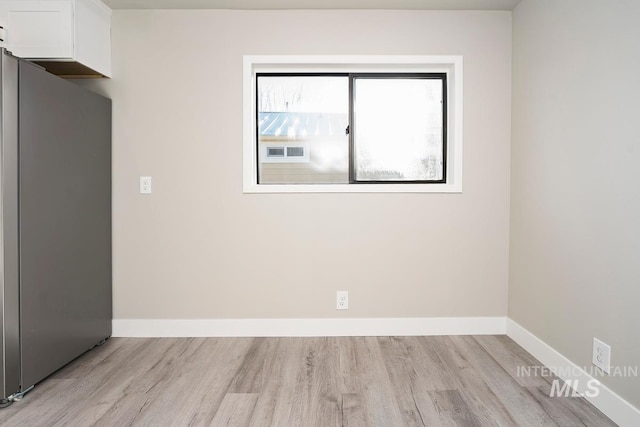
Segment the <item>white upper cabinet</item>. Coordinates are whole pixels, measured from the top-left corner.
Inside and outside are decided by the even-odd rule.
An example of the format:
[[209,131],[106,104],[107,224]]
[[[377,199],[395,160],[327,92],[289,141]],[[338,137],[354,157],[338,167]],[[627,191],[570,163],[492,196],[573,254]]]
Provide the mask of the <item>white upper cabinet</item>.
[[111,76],[111,10],[99,0],[0,0],[0,25],[4,30],[2,46],[18,57],[29,59],[43,66],[52,73],[67,76]]

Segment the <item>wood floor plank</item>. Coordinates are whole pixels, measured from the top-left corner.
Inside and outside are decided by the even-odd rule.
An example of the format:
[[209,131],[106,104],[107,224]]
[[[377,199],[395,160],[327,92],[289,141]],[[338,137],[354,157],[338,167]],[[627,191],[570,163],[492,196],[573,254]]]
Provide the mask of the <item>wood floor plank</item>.
[[[73,422],[78,422],[86,425],[107,424],[113,425],[112,421],[118,420],[120,416],[127,418],[134,416],[138,412],[132,406],[150,389],[159,382],[166,371],[167,360],[172,360],[174,353],[182,351],[182,346],[185,341],[177,339],[153,339],[145,349],[146,353],[135,355],[120,366],[120,369],[107,379],[96,389],[84,397],[85,405],[75,408],[53,422],[51,426],[66,426]],[[148,356],[152,357],[153,363],[144,363]]]
[[[172,386],[173,379],[181,373],[185,355],[198,350],[194,339],[172,339],[167,341],[172,344],[156,357],[155,362],[147,365],[137,363],[131,366],[130,373],[134,378],[126,387],[120,390],[120,394],[110,407],[99,416],[92,424],[97,427],[102,426],[106,427],[125,424],[129,422],[133,424],[139,423],[146,413],[152,410],[153,404],[157,405],[168,388]],[[89,418],[87,412],[76,415],[81,419]],[[93,403],[97,399],[91,398],[87,403]],[[95,412],[94,408],[87,411]]]
[[355,389],[350,391],[360,395],[362,407],[365,414],[366,426],[394,426],[404,424],[400,408],[393,392],[390,380],[378,341],[375,337],[354,337],[340,341],[340,352],[350,356],[340,357],[340,362],[349,364],[340,368],[351,377],[350,386]]
[[446,391],[455,389],[457,385],[455,378],[447,369],[445,364],[440,358],[430,342],[430,337],[406,337],[408,344],[408,354],[412,365],[416,371],[420,378],[424,380],[429,391]]
[[543,365],[509,338],[505,336],[486,335],[474,337],[477,342],[483,347],[486,352],[490,354],[503,369],[511,375],[521,386],[532,387],[543,387],[550,380],[542,375],[547,371],[540,369]]
[[257,393],[227,393],[223,399],[211,423],[212,427],[244,427],[248,426],[257,400]]
[[[518,425],[547,426],[556,426],[555,422],[551,419],[547,413],[525,388],[519,385],[500,365],[491,355],[484,350],[472,336],[455,336],[450,338],[459,352],[479,374],[485,383],[493,390],[502,390],[498,397]],[[522,408],[527,408],[527,411],[522,411]]]
[[310,338],[301,338],[294,341],[291,350],[290,356],[282,371],[283,375],[279,392],[279,397],[275,404],[273,415],[273,425],[291,425],[303,419],[304,404],[310,400],[307,391],[307,361],[306,361]]
[[540,404],[550,417],[555,421],[558,426],[567,427],[580,426],[615,427],[616,425],[603,414],[589,403],[584,397],[556,396],[551,397],[551,389],[549,384],[539,387],[526,387],[530,393]]
[[360,386],[360,382],[354,371],[354,367],[357,367],[359,363],[357,356],[356,347],[354,343],[355,338],[347,337],[335,337],[333,341],[338,350],[339,364],[339,372],[340,376],[339,381],[340,385],[340,389],[343,394],[350,394],[359,395]]
[[70,390],[74,390],[74,386],[77,381],[76,379],[60,379],[52,378],[44,381],[25,395],[21,401],[17,401],[5,408],[0,409],[0,426],[11,425],[26,425],[39,419],[46,421],[54,417],[57,410],[58,403],[63,402],[67,403],[67,399],[61,399],[58,393],[61,391],[69,393]]
[[249,425],[256,427],[266,427],[274,425],[274,417],[277,403],[283,399],[290,399],[287,389],[290,387],[292,375],[290,372],[295,369],[295,362],[299,357],[295,350],[301,343],[299,340],[291,338],[271,338],[275,354],[271,357],[267,358],[262,368],[265,371],[263,377],[269,379],[265,383],[261,384],[260,392],[257,399]]
[[166,386],[159,389],[163,392],[157,397],[152,398],[141,410],[133,425],[150,426],[174,425],[179,426],[206,426],[210,425],[229,387],[253,341],[253,338],[200,338],[195,341],[200,344],[195,351],[187,353],[174,368],[175,372]]
[[354,393],[344,393],[342,396],[342,426],[347,427],[366,427],[366,419],[363,408],[361,395]]
[[331,351],[328,338],[299,338],[292,349],[286,365],[282,371],[282,380],[278,391],[279,397],[275,405],[272,422],[275,425],[295,425],[302,420],[309,426],[339,426],[341,422],[341,403],[336,377],[338,369],[338,356]]
[[50,378],[67,379],[73,379],[84,378],[96,369],[104,364],[108,364],[115,358],[111,357],[117,352],[126,351],[133,343],[132,338],[109,338],[103,345],[95,347],[82,355],[72,363],[69,364],[52,374]]
[[342,395],[338,381],[339,369],[339,351],[332,338],[320,337],[308,340],[305,359],[305,369],[298,378],[304,383],[306,401],[303,407],[302,419],[314,421],[308,425],[328,426],[334,426],[338,427],[342,425]]
[[460,392],[456,390],[445,390],[443,391],[438,390],[428,392],[438,412],[439,418],[436,422],[429,425],[448,426],[471,427],[481,425],[480,420],[476,417],[471,409],[468,405]]
[[[429,358],[428,354],[422,352],[418,353],[415,344],[411,345],[411,337],[377,337],[389,376],[393,392],[400,409],[404,424],[408,427],[421,427],[435,424],[440,418],[437,410],[428,393],[437,381],[432,382],[428,376],[423,376],[424,372],[415,364],[415,359]],[[417,349],[422,349],[418,342]]]
[[[97,348],[86,354],[86,357],[71,363],[71,365],[83,365],[88,362],[92,369],[80,366],[73,366],[68,368],[85,372],[84,376],[63,382],[66,386],[51,388],[49,378],[35,386],[33,391],[29,392],[22,401],[16,403],[0,411],[0,423],[10,425],[38,425],[44,423],[51,425],[67,414],[80,410],[79,402],[81,402],[94,392],[108,379],[118,375],[124,365],[129,361],[137,357],[142,358],[146,357],[144,351],[153,339],[139,339],[131,341],[126,345],[118,346],[118,340],[109,340],[104,346]],[[31,405],[32,396],[38,397],[37,404]],[[119,347],[117,351],[109,351],[112,346]],[[105,352],[110,355],[106,358],[101,357]],[[94,358],[99,363],[94,363]]]
[[262,389],[265,382],[271,380],[268,377],[268,369],[271,364],[271,360],[277,355],[277,348],[279,341],[275,339],[261,338],[256,338],[247,352],[240,367],[229,388],[229,393],[259,393]]
[[500,391],[491,389],[481,376],[460,352],[448,336],[430,337],[428,344],[433,346],[443,363],[459,384],[458,389],[474,412],[482,426],[499,426],[512,427],[518,424],[511,414],[504,406],[498,397]]

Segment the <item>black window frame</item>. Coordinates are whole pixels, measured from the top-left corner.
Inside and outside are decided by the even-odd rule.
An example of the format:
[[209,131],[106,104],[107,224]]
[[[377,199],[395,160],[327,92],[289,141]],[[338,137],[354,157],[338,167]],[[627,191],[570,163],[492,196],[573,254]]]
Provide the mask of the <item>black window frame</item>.
[[[448,158],[447,154],[448,142],[448,105],[447,72],[356,72],[352,73],[346,72],[256,72],[255,77],[255,121],[256,125],[255,134],[255,151],[259,153],[259,77],[347,77],[349,90],[348,97],[349,101],[348,124],[345,130],[348,134],[348,173],[349,181],[341,185],[394,184],[447,184],[447,168]],[[442,178],[435,180],[355,180],[355,135],[357,131],[353,125],[354,121],[354,106],[356,94],[354,81],[359,78],[364,79],[368,78],[375,79],[421,79],[440,80],[442,84]],[[260,185],[260,167],[258,154],[256,158],[256,170],[257,184]],[[283,184],[287,185],[298,185],[296,184]]]

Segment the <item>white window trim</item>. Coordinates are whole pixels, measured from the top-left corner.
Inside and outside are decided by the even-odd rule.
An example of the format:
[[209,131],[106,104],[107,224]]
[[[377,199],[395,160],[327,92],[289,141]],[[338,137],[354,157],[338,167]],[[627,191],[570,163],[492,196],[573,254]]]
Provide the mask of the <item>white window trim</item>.
[[[360,55],[320,56],[294,55],[288,56],[256,55],[244,55],[243,62],[243,193],[462,193],[463,143],[463,56],[408,56],[384,55],[364,56]],[[448,121],[447,136],[447,183],[418,183],[404,184],[400,183],[362,184],[290,184],[282,185],[257,183],[256,120],[255,108],[256,92],[256,73],[263,72],[387,72],[447,72]]]

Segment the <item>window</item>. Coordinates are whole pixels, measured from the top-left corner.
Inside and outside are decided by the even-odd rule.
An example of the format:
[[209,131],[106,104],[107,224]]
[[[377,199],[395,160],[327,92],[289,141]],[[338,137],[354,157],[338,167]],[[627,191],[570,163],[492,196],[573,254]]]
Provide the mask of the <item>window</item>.
[[244,192],[461,192],[462,142],[461,57],[245,57],[245,85]]
[[353,76],[352,112],[352,182],[387,182],[446,183],[446,151],[446,73],[400,74],[393,74],[369,74]]
[[[258,153],[258,183],[262,185],[285,184],[324,184],[349,183],[349,137],[346,132],[349,122],[349,83],[347,77],[334,75],[296,74],[266,74],[260,73],[256,75],[257,99],[257,116],[256,149]],[[268,150],[282,150],[282,156],[278,162],[271,161]],[[306,152],[307,156],[291,156],[291,152]],[[299,158],[305,158],[306,162],[300,162]]]

